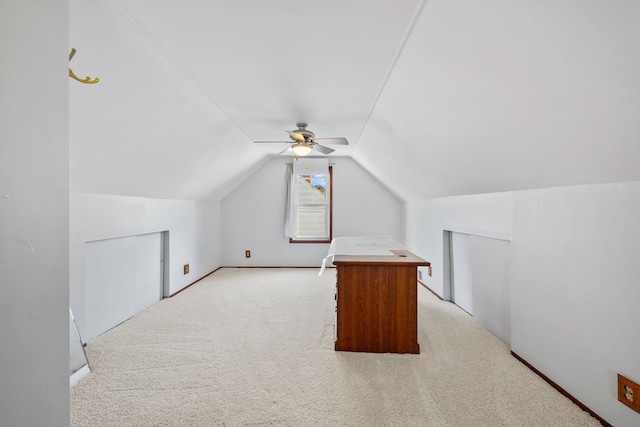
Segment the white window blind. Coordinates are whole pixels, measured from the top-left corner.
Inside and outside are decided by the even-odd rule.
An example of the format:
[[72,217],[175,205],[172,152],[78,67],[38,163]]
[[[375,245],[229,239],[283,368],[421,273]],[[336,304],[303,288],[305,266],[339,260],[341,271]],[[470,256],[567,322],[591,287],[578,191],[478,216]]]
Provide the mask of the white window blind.
[[288,178],[288,200],[286,224],[286,232],[288,237],[297,240],[323,240],[329,238],[330,210],[330,191],[329,160],[325,159],[310,158],[295,161],[288,170],[290,174]]

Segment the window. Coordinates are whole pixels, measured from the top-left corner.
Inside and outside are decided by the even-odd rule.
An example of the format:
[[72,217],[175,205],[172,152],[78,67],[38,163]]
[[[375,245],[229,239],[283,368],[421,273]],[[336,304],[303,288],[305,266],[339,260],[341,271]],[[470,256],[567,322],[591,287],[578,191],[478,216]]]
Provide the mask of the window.
[[328,164],[328,159],[306,159],[296,161],[290,169],[288,182],[289,190],[287,213],[287,235],[292,243],[330,243],[332,236],[332,168]]

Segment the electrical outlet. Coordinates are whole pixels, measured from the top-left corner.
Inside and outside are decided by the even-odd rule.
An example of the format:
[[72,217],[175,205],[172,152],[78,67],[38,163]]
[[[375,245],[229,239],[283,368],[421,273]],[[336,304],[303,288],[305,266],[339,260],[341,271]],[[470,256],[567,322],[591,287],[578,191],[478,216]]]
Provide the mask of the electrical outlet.
[[246,258],[250,258],[251,257],[251,253],[250,250],[246,250],[245,252],[245,256]]
[[619,374],[618,375],[618,399],[619,401],[635,411],[640,413],[640,385],[634,382]]
[[184,274],[185,275],[189,274],[189,264],[185,264],[183,268]]

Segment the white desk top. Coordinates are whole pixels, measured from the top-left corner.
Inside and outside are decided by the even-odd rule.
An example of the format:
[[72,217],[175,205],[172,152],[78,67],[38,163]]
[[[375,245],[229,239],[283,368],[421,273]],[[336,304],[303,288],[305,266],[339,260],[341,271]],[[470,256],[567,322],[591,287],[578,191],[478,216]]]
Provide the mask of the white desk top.
[[376,255],[389,256],[394,254],[391,250],[407,250],[406,247],[386,236],[347,236],[343,237],[337,237],[333,239],[329,248],[327,255],[323,260],[321,269],[318,275],[322,275],[326,267],[327,260],[333,260],[334,255],[361,255],[365,256]]
[[348,237],[338,237],[333,239],[328,251],[327,257],[335,255],[393,255],[392,250],[406,250],[406,247],[386,236],[377,236],[373,237],[369,236],[352,236]]

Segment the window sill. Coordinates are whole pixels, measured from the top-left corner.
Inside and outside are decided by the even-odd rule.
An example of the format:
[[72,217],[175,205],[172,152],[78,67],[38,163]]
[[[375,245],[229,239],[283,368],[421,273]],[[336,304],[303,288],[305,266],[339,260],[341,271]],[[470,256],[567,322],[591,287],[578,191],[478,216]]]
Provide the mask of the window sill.
[[320,240],[310,239],[299,239],[289,238],[289,243],[293,244],[302,243],[323,244],[329,244],[331,243],[331,239],[324,239]]

